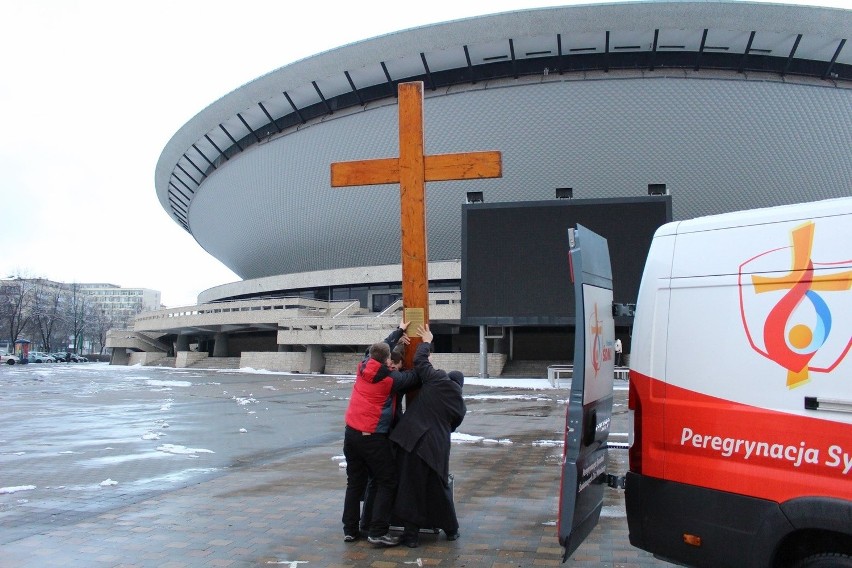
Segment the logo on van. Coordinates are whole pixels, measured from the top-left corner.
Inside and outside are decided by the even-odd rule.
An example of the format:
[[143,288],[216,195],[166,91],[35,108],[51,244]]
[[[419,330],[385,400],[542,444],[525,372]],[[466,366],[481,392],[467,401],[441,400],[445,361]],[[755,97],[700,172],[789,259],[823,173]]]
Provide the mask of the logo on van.
[[614,350],[612,341],[605,341],[604,336],[604,323],[600,318],[598,314],[598,303],[595,302],[594,307],[589,317],[588,326],[589,333],[592,337],[589,356],[592,368],[597,376],[604,362],[612,361],[614,356]]
[[593,338],[591,345],[591,351],[590,355],[592,367],[596,377],[600,370],[603,350],[602,347],[603,324],[598,317],[598,306],[595,302],[593,311],[589,319],[589,331]]
[[[852,343],[852,322],[848,316],[852,311],[852,270],[847,269],[852,260],[833,262],[815,262],[812,258],[815,224],[811,221],[791,230],[791,245],[763,252],[742,263],[739,268],[739,287],[741,319],[751,347],[759,353],[787,370],[787,387],[791,389],[806,384],[810,379],[810,373],[829,373],[848,355]],[[789,272],[778,275],[764,275],[779,272],[780,256],[790,255]],[[834,322],[831,312],[845,314],[844,318]]]

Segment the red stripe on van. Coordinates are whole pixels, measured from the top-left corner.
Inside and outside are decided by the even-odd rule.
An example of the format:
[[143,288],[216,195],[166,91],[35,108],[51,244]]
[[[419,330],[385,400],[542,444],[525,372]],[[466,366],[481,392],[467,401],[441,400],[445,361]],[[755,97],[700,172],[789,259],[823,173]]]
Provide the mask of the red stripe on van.
[[698,393],[661,382],[631,370],[630,379],[635,389],[641,412],[634,412],[634,428],[641,433],[641,474],[664,479],[782,502],[799,496],[825,496],[852,499],[852,424],[746,405]]

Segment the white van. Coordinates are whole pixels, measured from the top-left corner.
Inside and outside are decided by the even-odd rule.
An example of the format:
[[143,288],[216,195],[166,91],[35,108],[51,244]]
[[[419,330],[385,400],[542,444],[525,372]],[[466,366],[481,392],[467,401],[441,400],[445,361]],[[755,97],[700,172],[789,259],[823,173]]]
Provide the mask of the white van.
[[656,232],[649,252],[637,302],[630,357],[630,393],[631,433],[626,498],[630,543],[675,563],[706,567],[852,566],[852,265],[852,197],[707,217],[666,224]]

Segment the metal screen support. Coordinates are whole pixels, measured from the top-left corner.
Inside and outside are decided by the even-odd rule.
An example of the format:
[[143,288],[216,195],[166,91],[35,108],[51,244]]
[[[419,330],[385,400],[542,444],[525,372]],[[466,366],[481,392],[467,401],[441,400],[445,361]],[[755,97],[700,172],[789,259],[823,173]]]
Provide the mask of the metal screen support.
[[487,350],[486,329],[486,325],[479,325],[479,378],[488,378],[487,359]]

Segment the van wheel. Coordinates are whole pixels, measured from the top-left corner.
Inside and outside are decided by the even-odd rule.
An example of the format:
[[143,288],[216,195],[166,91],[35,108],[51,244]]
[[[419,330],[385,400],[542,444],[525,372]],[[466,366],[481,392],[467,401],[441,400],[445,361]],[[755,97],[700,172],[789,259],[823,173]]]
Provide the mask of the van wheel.
[[15,363],[16,362],[12,359],[8,359],[7,361],[7,365],[14,365]]
[[802,559],[793,565],[793,568],[852,568],[852,556],[842,553],[820,553],[808,556]]

